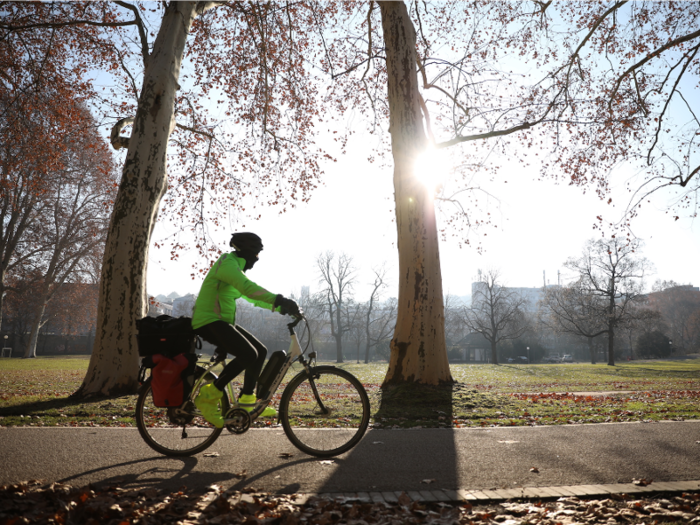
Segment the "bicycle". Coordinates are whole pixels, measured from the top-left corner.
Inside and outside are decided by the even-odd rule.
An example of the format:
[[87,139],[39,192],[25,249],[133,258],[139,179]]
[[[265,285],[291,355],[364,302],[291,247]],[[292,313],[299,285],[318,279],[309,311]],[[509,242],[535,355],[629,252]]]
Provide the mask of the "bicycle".
[[151,391],[151,377],[145,378],[136,405],[136,421],[140,435],[153,450],[168,456],[188,456],[204,451],[215,442],[225,428],[233,434],[244,434],[272,400],[284,377],[295,362],[299,362],[304,369],[291,379],[284,390],[279,405],[278,416],[287,437],[301,452],[318,457],[332,457],[350,450],[361,440],[367,429],[370,417],[369,397],[360,381],[347,371],[328,365],[315,366],[316,352],[304,357],[309,344],[302,350],[294,328],[304,318],[300,316],[287,325],[290,336],[289,350],[284,358],[273,361],[274,354],[280,356],[284,352],[274,352],[261,374],[257,389],[258,402],[251,413],[239,407],[231,382],[227,386],[220,402],[225,421],[224,428],[216,428],[206,421],[194,405],[194,400],[203,385],[214,381],[217,376],[211,371],[216,365],[226,365],[226,357],[215,354],[207,367],[197,366],[193,386],[189,395],[181,406],[163,408],[154,406]]

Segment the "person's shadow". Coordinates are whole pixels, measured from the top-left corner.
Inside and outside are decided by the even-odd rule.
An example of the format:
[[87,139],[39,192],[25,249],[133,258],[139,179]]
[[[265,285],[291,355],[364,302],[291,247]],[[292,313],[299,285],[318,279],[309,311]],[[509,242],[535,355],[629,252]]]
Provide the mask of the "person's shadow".
[[[156,456],[152,457],[114,464],[97,468],[60,479],[58,482],[69,484],[73,481],[95,474],[104,473],[105,477],[93,485],[99,487],[119,487],[126,490],[133,489],[143,490],[152,489],[168,492],[176,491],[186,488],[194,489],[197,493],[206,491],[211,485],[218,484],[226,486],[230,486],[229,491],[244,490],[257,480],[288,468],[292,468],[300,464],[317,461],[316,458],[307,457],[297,460],[288,462],[260,473],[251,477],[229,472],[214,472],[196,468],[199,463],[198,457],[175,457]],[[128,467],[134,465],[142,465],[144,469],[134,473],[110,475],[110,471],[118,471],[123,467]],[[297,492],[300,486],[297,482],[277,491],[285,494]],[[181,461],[181,467],[173,467],[173,461]]]

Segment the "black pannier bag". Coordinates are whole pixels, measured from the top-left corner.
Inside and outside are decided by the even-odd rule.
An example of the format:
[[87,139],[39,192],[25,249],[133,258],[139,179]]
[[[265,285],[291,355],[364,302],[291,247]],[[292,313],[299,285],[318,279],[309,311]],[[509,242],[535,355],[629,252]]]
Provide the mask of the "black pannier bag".
[[167,315],[163,315],[156,317],[146,317],[136,321],[138,350],[141,357],[151,356],[160,354],[171,358],[182,353],[193,353],[195,349],[195,343],[197,338],[191,325],[191,318],[187,317],[174,318]]
[[200,340],[195,334],[191,325],[191,318],[187,317],[174,318],[166,314],[156,317],[146,317],[136,321],[138,350],[142,358],[139,382],[145,383],[147,370],[151,369],[151,383],[154,406],[165,407],[180,406],[189,395],[193,385],[198,356],[194,353],[196,348],[201,348]]

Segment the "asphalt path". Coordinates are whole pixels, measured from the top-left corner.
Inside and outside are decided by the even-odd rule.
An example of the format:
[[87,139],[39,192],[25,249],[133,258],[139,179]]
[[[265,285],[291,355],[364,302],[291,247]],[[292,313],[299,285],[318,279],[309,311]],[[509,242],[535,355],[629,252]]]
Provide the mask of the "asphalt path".
[[0,484],[36,479],[48,482],[60,481],[75,486],[116,482],[124,488],[199,489],[214,484],[236,489],[252,487],[259,491],[278,493],[331,493],[377,491],[508,489],[531,487],[624,483],[643,478],[657,482],[699,480],[700,476],[700,421],[686,422],[635,423],[468,429],[369,430],[356,449],[329,461],[308,456],[295,449],[280,428],[252,429],[242,435],[223,434],[208,451],[186,458],[168,458],[155,453],[141,439],[136,428],[76,428],[20,427],[0,428]]

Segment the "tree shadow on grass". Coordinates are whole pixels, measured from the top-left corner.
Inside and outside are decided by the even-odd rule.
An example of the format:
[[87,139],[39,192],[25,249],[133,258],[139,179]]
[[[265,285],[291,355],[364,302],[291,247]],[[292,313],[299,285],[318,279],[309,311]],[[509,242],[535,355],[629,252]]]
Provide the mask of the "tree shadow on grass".
[[453,395],[456,384],[422,385],[414,383],[387,386],[381,389],[381,398],[378,409],[374,417],[378,423],[377,427],[389,427],[410,428],[423,425],[436,426],[443,422],[445,426],[450,426],[453,415]]
[[457,420],[470,419],[479,419],[493,416],[494,411],[511,408],[515,400],[510,396],[476,389],[464,383],[455,383],[447,385],[432,386],[422,385],[401,385],[383,389],[379,394],[378,409],[375,415],[375,428],[450,428]]
[[[0,407],[0,417],[9,418],[24,416],[55,416],[63,414],[75,417],[88,417],[96,415],[110,416],[117,415],[121,417],[128,415],[133,415],[133,407],[137,399],[136,395],[123,396],[95,397],[88,400],[69,397],[65,397],[35,401],[29,401],[2,407]],[[123,408],[130,408],[131,412],[127,414],[123,412]]]

